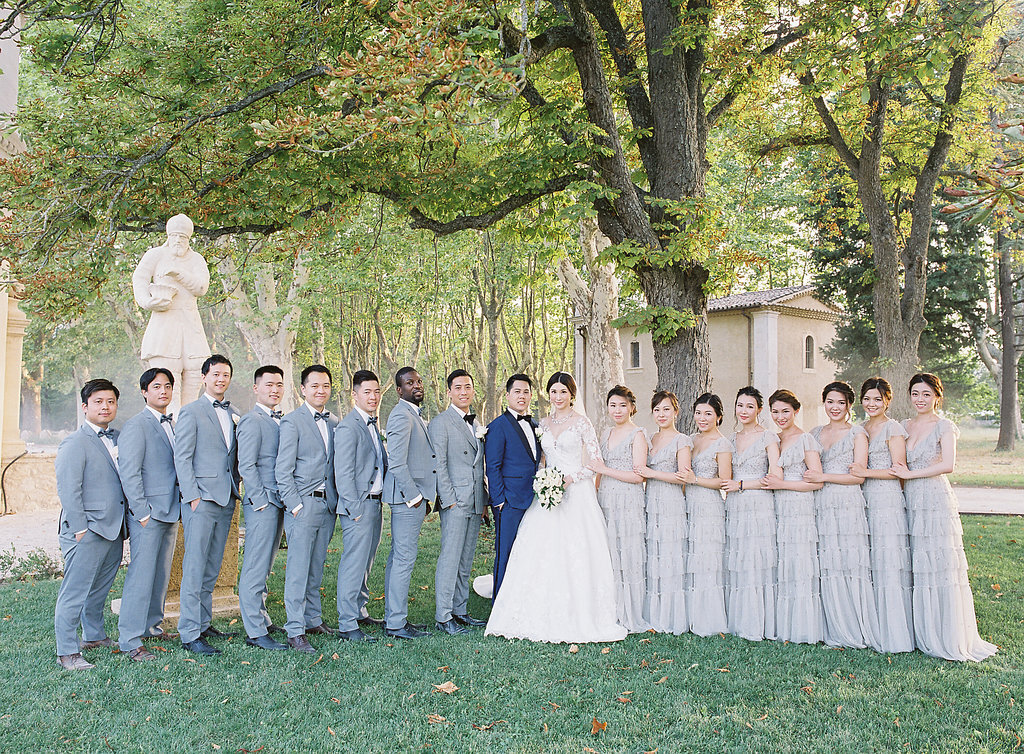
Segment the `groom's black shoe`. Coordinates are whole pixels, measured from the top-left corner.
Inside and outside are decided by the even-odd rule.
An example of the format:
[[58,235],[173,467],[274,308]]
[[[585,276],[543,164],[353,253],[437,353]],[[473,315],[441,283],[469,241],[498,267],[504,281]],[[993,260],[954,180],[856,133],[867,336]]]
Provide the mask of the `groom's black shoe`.
[[452,620],[463,626],[474,628],[486,626],[486,621],[475,618],[467,614],[465,615],[458,615],[452,614]]
[[357,628],[349,631],[340,631],[339,634],[341,640],[346,641],[369,642],[376,642],[377,638],[370,636]]
[[380,626],[385,626],[385,620],[376,618],[368,615],[359,618],[357,622],[361,625]]
[[201,633],[201,637],[205,639],[214,638],[223,639],[236,637],[238,633],[232,632],[224,632],[217,629],[211,625]]
[[444,622],[437,622],[435,625],[436,629],[444,632],[450,635],[456,635],[469,633],[469,629],[460,625],[454,620],[449,620]]
[[289,645],[273,640],[266,634],[256,638],[246,638],[245,643],[250,646],[266,650],[278,651],[287,650]]
[[207,642],[202,637],[190,642],[182,642],[182,647],[188,651],[199,654],[206,655],[214,655],[221,654],[221,650],[214,647]]
[[417,628],[411,623],[407,622],[403,628],[395,630],[385,629],[385,634],[392,637],[406,639],[415,639],[428,637],[432,635],[431,633]]

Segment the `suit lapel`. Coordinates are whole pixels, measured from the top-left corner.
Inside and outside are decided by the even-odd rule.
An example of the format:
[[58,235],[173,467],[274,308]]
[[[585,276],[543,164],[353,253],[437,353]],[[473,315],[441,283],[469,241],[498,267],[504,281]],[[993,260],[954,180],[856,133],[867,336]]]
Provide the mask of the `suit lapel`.
[[92,428],[87,425],[83,425],[82,430],[89,437],[91,437],[91,442],[96,443],[100,451],[109,464],[112,470],[116,473],[118,472],[110,453],[103,441]]
[[512,413],[508,409],[502,414],[509,422],[512,426],[514,431],[522,443],[529,457],[535,461],[539,456],[535,454],[535,447],[532,450],[529,443],[530,442],[520,424]]
[[449,419],[456,427],[462,427],[458,430],[470,443],[471,447],[476,448],[480,442],[475,438],[474,428],[466,422],[464,417],[452,405],[446,411],[450,414]]
[[167,448],[174,451],[166,432],[164,431],[161,423],[147,407],[144,411],[152,427],[155,426],[157,434],[160,436]]
[[421,434],[428,446],[433,450],[433,447],[426,429],[425,422],[418,411],[413,406],[413,405],[401,399],[400,403],[405,405],[406,410],[410,413],[415,426],[417,426]]
[[230,444],[225,440],[222,427],[215,409],[209,399],[204,395],[200,397],[204,404],[204,410],[215,428],[218,436],[225,445],[230,452]]

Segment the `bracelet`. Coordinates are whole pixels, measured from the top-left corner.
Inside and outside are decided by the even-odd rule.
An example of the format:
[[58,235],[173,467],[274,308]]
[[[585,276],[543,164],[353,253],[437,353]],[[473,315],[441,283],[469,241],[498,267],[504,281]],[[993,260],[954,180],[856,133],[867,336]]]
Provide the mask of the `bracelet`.
[[741,492],[742,490],[743,492],[743,480],[740,480],[739,488]]

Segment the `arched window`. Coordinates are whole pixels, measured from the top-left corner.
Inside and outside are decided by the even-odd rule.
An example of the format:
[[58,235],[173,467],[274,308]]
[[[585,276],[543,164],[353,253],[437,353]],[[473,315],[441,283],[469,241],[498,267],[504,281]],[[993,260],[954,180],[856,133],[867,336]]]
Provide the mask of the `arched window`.
[[807,335],[804,342],[804,370],[813,370],[815,367],[815,346],[813,336]]

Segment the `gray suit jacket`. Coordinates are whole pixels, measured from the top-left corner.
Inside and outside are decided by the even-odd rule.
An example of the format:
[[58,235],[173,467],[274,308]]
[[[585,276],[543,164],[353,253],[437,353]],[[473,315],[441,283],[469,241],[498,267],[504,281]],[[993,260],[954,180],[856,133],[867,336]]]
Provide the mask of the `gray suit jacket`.
[[387,448],[389,465],[383,486],[383,501],[390,504],[406,503],[421,495],[427,501],[437,500],[437,467],[436,456],[428,434],[426,425],[409,403],[400,400],[390,413],[387,423]]
[[114,541],[125,533],[126,501],[119,476],[114,463],[104,443],[90,426],[84,424],[80,429],[65,438],[59,446],[55,462],[57,488],[62,508],[59,523],[59,533],[71,536],[80,531],[90,530],[108,541]]
[[129,420],[118,437],[118,467],[123,489],[128,502],[128,511],[137,521],[149,516],[156,520],[167,523],[177,522],[180,517],[180,498],[175,469],[172,445],[159,421],[147,407]]
[[[334,433],[334,469],[338,498],[338,514],[349,515],[361,509],[361,504],[369,496],[378,468],[378,461],[371,430],[363,420],[359,412],[353,408],[339,423]],[[387,460],[385,450],[384,464],[386,470]]]
[[316,490],[321,484],[325,486],[327,507],[332,512],[336,512],[338,499],[334,470],[334,430],[338,423],[332,416],[328,422],[328,446],[326,450],[320,431],[307,406],[303,404],[285,416],[281,422],[279,447],[275,470],[279,493],[286,510],[291,513],[303,502],[303,498]]
[[238,468],[244,487],[244,502],[258,509],[270,504],[280,508],[282,504],[278,490],[275,467],[278,453],[280,429],[276,421],[265,411],[257,406],[240,418],[236,428],[236,434],[238,449]]
[[484,465],[484,442],[476,438],[475,431],[479,424],[474,421],[472,428],[454,406],[450,407],[429,422],[428,432],[437,456],[437,484],[438,498],[443,509],[456,505],[463,509],[480,514],[484,512],[487,500]]
[[[187,503],[200,498],[226,507],[239,497],[237,462],[237,443],[232,429],[230,445],[225,444],[219,419],[209,399],[204,395],[181,409],[176,423],[174,457],[178,480],[183,502]],[[233,423],[239,415],[232,407],[230,412]]]

